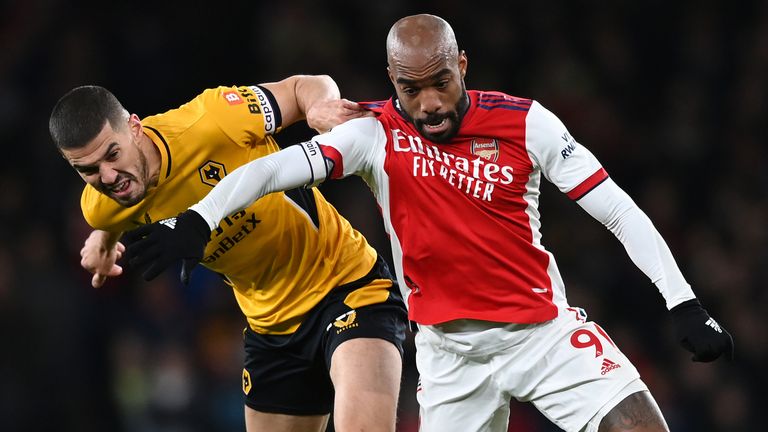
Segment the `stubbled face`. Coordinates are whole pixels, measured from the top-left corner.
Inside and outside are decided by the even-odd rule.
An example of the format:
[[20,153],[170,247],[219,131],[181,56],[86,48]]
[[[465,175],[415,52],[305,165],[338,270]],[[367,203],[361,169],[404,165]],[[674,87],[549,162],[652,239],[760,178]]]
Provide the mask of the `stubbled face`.
[[142,135],[140,123],[132,116],[121,130],[114,130],[107,121],[98,135],[82,148],[62,150],[63,155],[86,182],[102,193],[110,197],[122,206],[129,207],[137,204],[144,198],[151,183],[150,172],[146,156],[141,151],[138,138]]
[[463,81],[467,62],[465,54],[461,52],[458,57],[450,57],[440,53],[433,53],[429,55],[408,55],[392,56],[388,70],[401,106],[419,132],[430,141],[441,143],[447,142],[457,134],[463,117],[466,112],[469,101]]

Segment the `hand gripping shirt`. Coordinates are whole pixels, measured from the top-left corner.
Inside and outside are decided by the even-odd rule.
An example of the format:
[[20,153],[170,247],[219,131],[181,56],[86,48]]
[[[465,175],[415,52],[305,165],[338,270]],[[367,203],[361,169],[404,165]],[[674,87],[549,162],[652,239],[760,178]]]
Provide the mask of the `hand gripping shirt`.
[[[336,286],[359,279],[370,271],[376,261],[376,253],[361,235],[323,197],[317,189],[296,189],[272,194],[224,218],[213,230],[201,263],[212,270],[225,275],[250,326],[256,333],[285,334],[295,331],[306,313]],[[231,171],[247,162],[280,150],[271,135],[281,129],[280,110],[271,94],[266,88],[241,86],[209,89],[179,108],[143,119],[144,131],[158,148],[162,159],[159,182],[139,204],[129,208],[123,207],[90,186],[85,187],[80,204],[87,222],[95,229],[116,232],[126,231],[143,224],[175,216],[202,198]],[[380,280],[359,291],[354,298],[348,299],[351,308],[386,300],[391,281]]]

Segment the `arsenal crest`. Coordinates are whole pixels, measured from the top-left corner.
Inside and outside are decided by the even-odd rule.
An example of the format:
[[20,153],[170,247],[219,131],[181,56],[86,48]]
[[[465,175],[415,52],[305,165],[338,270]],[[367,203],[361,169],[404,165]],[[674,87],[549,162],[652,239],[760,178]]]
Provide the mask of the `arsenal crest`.
[[471,143],[471,154],[482,158],[492,162],[496,162],[499,156],[499,147],[497,139],[473,139]]

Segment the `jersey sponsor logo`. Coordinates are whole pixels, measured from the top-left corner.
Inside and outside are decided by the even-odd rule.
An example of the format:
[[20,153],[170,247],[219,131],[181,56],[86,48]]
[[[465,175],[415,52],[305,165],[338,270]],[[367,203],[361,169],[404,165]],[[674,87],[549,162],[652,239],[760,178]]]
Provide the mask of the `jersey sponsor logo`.
[[244,102],[242,98],[234,91],[228,91],[223,93],[223,96],[229,105],[236,105],[241,104]]
[[227,173],[224,164],[214,161],[208,160],[198,169],[201,181],[205,184],[214,187]]
[[263,115],[265,131],[268,134],[273,134],[276,130],[276,116],[268,98],[262,89],[256,86],[251,86],[250,89],[254,92],[256,100],[254,102],[258,102],[258,107]]
[[261,111],[259,102],[252,90],[248,87],[242,87],[237,89],[243,99],[248,102],[247,106],[250,113],[256,115],[256,114],[260,115]]
[[622,366],[606,358],[602,361],[601,368],[601,375],[604,375],[613,370],[621,367]]
[[499,152],[499,147],[497,139],[485,140],[477,139],[473,139],[471,143],[471,149],[470,147],[471,154],[482,158],[487,160],[491,162],[495,162],[498,160]]
[[355,309],[350,311],[341,315],[335,319],[333,323],[329,324],[326,329],[326,331],[330,330],[333,326],[336,330],[336,334],[340,333],[351,328],[359,327],[359,323],[356,320],[356,313]]
[[[255,231],[257,224],[261,223],[261,220],[257,219],[254,213],[247,214],[244,209],[232,215],[225,217],[219,225],[212,233],[213,237],[209,244],[214,243],[217,247],[212,253],[204,257],[201,262],[209,264],[214,262],[232,249],[238,243]],[[224,236],[225,228],[235,227],[236,231],[233,234],[231,229]],[[220,238],[223,234],[224,238]]]
[[[490,152],[483,152],[483,156],[475,154],[476,158],[471,160],[454,154],[442,151],[438,146],[431,144],[425,145],[419,136],[412,136],[399,129],[391,129],[391,135],[394,152],[414,153],[412,176],[417,177],[441,177],[452,186],[466,194],[484,201],[492,201],[492,195],[496,184],[507,185],[513,183],[513,170],[511,166],[497,164],[484,156],[494,156],[490,148],[481,148]],[[498,159],[498,149],[494,158]],[[487,140],[480,143],[488,144]]]
[[564,160],[571,156],[576,149],[577,142],[570,136],[568,132],[565,132],[560,138],[566,142],[566,147],[562,148],[560,152],[561,156]]
[[252,387],[252,383],[249,371],[248,370],[244,368],[243,370],[242,377],[242,387],[244,394],[248,395]]

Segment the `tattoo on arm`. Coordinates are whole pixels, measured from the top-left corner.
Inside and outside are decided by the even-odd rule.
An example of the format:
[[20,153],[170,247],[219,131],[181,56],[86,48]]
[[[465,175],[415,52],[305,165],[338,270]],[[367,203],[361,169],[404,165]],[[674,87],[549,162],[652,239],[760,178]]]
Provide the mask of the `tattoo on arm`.
[[610,411],[606,415],[601,421],[598,432],[640,431],[657,432],[668,432],[669,430],[656,404],[647,392],[638,392],[629,396],[619,403]]

